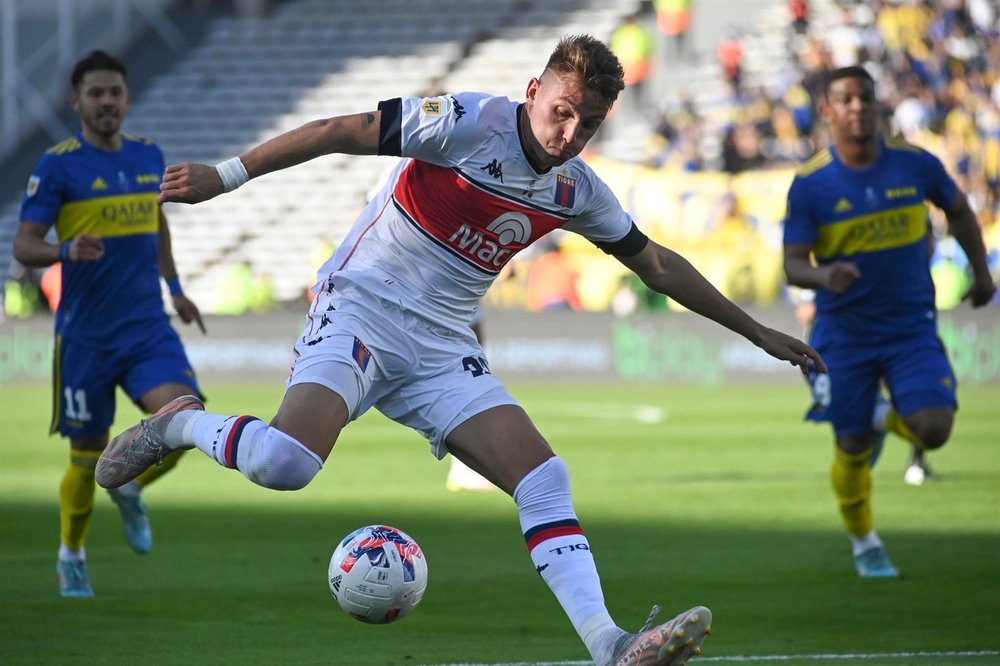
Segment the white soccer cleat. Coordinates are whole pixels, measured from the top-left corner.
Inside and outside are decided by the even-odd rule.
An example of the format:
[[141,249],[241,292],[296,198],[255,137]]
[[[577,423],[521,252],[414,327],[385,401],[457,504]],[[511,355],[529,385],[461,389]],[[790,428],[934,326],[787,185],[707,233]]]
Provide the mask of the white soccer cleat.
[[678,615],[669,621],[653,628],[649,628],[659,609],[655,605],[645,626],[615,650],[612,662],[613,666],[683,666],[690,658],[701,654],[701,645],[711,632],[712,613],[708,608],[701,606],[695,607]]
[[204,410],[204,403],[197,396],[187,395],[175,399],[165,405],[153,415],[125,431],[113,439],[101,454],[95,469],[95,477],[98,484],[105,489],[117,488],[134,479],[147,469],[161,462],[164,456],[177,448],[166,446],[165,437],[167,426],[175,413],[185,410]]

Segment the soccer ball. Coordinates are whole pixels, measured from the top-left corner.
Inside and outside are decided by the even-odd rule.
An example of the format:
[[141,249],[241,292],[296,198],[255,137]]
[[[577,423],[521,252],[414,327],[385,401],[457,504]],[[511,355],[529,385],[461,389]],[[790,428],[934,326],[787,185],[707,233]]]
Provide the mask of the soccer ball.
[[422,599],[427,583],[427,564],[421,549],[413,539],[398,529],[384,525],[370,525],[356,530],[343,539],[333,553],[328,570],[328,581],[332,595],[343,610],[359,621],[375,624],[387,624],[408,615]]

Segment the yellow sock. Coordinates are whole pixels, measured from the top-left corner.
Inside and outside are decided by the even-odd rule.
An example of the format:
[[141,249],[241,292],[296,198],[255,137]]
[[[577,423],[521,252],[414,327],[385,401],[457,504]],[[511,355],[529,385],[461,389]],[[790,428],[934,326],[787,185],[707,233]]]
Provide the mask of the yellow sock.
[[920,440],[906,424],[903,418],[897,413],[895,409],[890,409],[886,415],[886,430],[910,442],[919,448],[924,448],[923,444]]
[[143,488],[165,474],[176,466],[180,458],[187,450],[178,450],[164,457],[160,464],[152,466],[139,475],[135,480],[136,484]]
[[60,483],[60,533],[61,543],[71,550],[77,551],[82,548],[90,525],[95,493],[95,475],[94,471],[100,451],[71,450],[70,462]]
[[869,533],[873,528],[871,505],[871,478],[869,461],[871,450],[856,454],[849,454],[835,447],[835,455],[831,470],[831,483],[837,497],[843,522],[849,533],[856,537],[861,537]]

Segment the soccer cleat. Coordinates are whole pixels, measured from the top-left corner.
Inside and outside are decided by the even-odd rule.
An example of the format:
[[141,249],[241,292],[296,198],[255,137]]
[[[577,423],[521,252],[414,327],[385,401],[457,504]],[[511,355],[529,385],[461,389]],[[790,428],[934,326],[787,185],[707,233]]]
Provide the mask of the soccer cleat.
[[152,466],[161,462],[164,456],[174,450],[191,446],[168,446],[165,440],[167,426],[175,413],[186,410],[204,410],[204,404],[197,396],[185,395],[170,401],[148,419],[141,420],[139,424],[128,429],[113,439],[101,454],[95,469],[95,477],[98,484],[105,489],[117,488],[132,480]]
[[56,570],[59,577],[60,595],[67,598],[74,597],[80,598],[87,597],[93,597],[94,593],[90,585],[84,561],[72,561],[58,560]]
[[683,666],[690,658],[701,654],[701,645],[711,632],[712,613],[708,608],[701,606],[695,607],[678,615],[666,623],[650,628],[660,607],[654,606],[646,623],[638,633],[625,636],[620,645],[616,647],[612,661],[613,666]]
[[116,489],[109,489],[108,493],[119,509],[121,514],[125,539],[134,552],[141,555],[148,553],[152,547],[152,535],[150,523],[144,505],[138,496],[127,495]]
[[865,578],[896,578],[900,574],[889,558],[883,546],[877,546],[855,555],[855,565],[858,576]]
[[904,482],[909,485],[915,486],[919,486],[933,478],[933,474],[926,462],[923,452],[914,447],[909,464],[904,474]]

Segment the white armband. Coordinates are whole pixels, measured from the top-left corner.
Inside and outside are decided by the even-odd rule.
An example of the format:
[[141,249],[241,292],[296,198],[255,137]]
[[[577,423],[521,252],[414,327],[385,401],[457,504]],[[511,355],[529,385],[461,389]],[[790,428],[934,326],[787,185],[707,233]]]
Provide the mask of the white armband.
[[218,164],[215,167],[220,177],[224,188],[224,192],[231,192],[247,182],[249,178],[247,170],[239,157],[235,157]]

